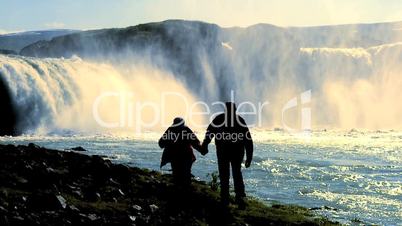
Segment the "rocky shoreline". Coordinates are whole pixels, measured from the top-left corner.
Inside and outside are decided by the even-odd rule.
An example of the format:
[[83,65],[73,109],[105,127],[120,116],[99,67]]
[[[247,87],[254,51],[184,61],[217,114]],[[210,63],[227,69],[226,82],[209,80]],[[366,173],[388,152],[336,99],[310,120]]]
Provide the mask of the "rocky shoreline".
[[141,225],[337,225],[324,218],[314,214],[306,208],[289,205],[277,205],[267,206],[255,200],[249,199],[246,210],[238,210],[234,205],[225,211],[219,206],[219,194],[211,189],[207,183],[194,181],[189,190],[182,190],[172,185],[170,175],[163,175],[157,172],[113,163],[108,160],[96,155],[91,156],[71,151],[50,150],[33,144],[26,146],[0,145],[0,225]]

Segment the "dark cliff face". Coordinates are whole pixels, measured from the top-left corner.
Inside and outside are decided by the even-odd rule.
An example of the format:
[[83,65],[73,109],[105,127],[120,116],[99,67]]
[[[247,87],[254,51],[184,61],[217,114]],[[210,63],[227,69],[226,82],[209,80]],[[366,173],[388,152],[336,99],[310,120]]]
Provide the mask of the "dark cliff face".
[[18,132],[16,128],[17,120],[17,118],[15,110],[9,92],[8,88],[0,77],[0,104],[1,108],[0,113],[0,136],[9,135],[16,135]]
[[98,61],[105,61],[117,64],[131,64],[141,62],[152,65],[156,67],[166,69],[178,75],[182,80],[186,81],[190,80],[195,83],[201,82],[202,66],[199,58],[200,54],[217,55],[215,52],[220,48],[219,34],[220,30],[218,26],[201,22],[183,21],[164,21],[166,22],[144,24],[120,29],[107,29],[87,31],[58,37],[48,41],[41,41],[23,48],[20,53],[25,56],[44,57],[69,57],[76,55],[85,59],[90,59]]
[[[171,72],[188,86],[190,91],[206,100],[216,101],[229,98],[230,90],[235,90],[242,86],[242,81],[235,81],[236,77],[247,75],[251,80],[260,82],[261,86],[267,87],[266,81],[260,81],[268,74],[272,79],[269,86],[275,86],[275,80],[281,73],[285,73],[279,65],[289,64],[297,59],[299,48],[298,43],[286,29],[268,25],[258,25],[247,28],[222,28],[217,25],[193,21],[171,20],[164,22],[144,24],[120,29],[107,29],[82,32],[55,38],[50,41],[42,41],[26,47],[19,53],[26,56],[45,57],[70,57],[74,55],[87,59],[106,61],[118,64],[126,64],[142,62]],[[209,87],[208,80],[209,75],[213,76],[218,87]],[[215,90],[213,95],[209,90]],[[224,44],[228,43],[229,47]]]
[[120,29],[107,29],[86,31],[54,38],[49,41],[40,41],[26,47],[21,50],[21,54],[26,56],[45,57],[70,57],[74,55],[87,58],[97,58],[108,59],[119,58],[131,56],[141,56],[146,52],[149,54],[165,54],[174,57],[184,57],[185,54],[189,54],[198,47],[211,48],[216,43],[218,34],[218,26],[199,22],[179,21],[167,21],[165,22],[144,24]]
[[[246,76],[255,87],[256,92],[253,96],[259,96],[262,91],[268,89],[274,91],[280,86],[279,82],[292,83],[298,77],[297,83],[308,87],[314,86],[315,81],[307,76],[300,53],[300,47],[319,47],[342,48],[365,47],[400,41],[402,37],[402,31],[395,29],[400,27],[402,23],[366,24],[291,28],[284,28],[266,24],[259,24],[245,28],[223,28],[213,24],[194,21],[170,20],[161,22],[144,24],[125,28],[93,30],[75,33],[54,38],[49,41],[42,41],[29,45],[21,50],[20,54],[27,56],[44,57],[70,57],[74,55],[87,59],[101,60],[118,64],[132,64],[141,62],[167,70],[171,72],[188,86],[190,90],[199,90],[194,93],[207,100],[226,99],[231,90],[237,90],[243,86],[243,80],[236,81],[232,78]],[[206,82],[208,74],[212,75],[219,87],[211,87],[218,93],[210,94],[210,89],[198,87],[209,87]]]

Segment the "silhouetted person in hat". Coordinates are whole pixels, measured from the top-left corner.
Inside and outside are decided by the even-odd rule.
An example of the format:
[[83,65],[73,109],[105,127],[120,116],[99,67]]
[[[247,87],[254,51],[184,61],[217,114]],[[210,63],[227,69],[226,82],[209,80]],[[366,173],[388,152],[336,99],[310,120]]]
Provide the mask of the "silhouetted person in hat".
[[168,128],[162,136],[159,141],[159,146],[164,149],[162,156],[161,163],[161,167],[169,162],[171,163],[173,177],[175,184],[179,185],[186,186],[190,185],[191,181],[191,166],[195,160],[195,156],[193,152],[193,148],[200,150],[200,142],[192,130],[185,125],[185,121],[181,118],[174,118],[173,125]]
[[225,112],[215,117],[208,127],[206,133],[205,138],[202,145],[203,153],[206,154],[208,145],[214,137],[215,140],[217,154],[219,175],[220,180],[222,204],[227,205],[229,204],[229,188],[230,168],[231,166],[232,171],[236,196],[236,201],[240,208],[244,208],[245,203],[244,198],[246,195],[241,169],[241,165],[243,161],[245,153],[246,151],[246,160],[245,165],[247,169],[250,166],[253,154],[253,142],[248,128],[243,118],[236,114],[236,108],[235,104],[231,102],[227,102],[225,105]]

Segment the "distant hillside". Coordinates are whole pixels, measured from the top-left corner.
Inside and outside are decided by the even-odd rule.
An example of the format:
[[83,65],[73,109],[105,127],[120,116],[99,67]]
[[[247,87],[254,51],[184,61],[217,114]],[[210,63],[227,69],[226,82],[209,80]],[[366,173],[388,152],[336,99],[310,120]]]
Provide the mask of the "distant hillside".
[[32,31],[15,33],[0,35],[0,49],[5,50],[10,50],[15,52],[19,52],[22,48],[26,46],[41,40],[49,40],[55,37],[63,35],[70,34],[76,32],[76,30],[65,30],[64,29],[60,30],[36,31]]
[[[80,32],[63,36],[59,33],[53,36],[62,36],[51,40],[50,34],[47,38],[42,38],[41,42],[32,44],[23,49],[22,54],[30,56],[62,56],[81,55],[108,54],[113,50],[119,50],[130,48],[134,51],[146,47],[150,47],[157,45],[156,47],[178,47],[169,45],[174,44],[186,44],[199,45],[209,43],[216,41],[233,41],[241,39],[241,41],[253,40],[259,43],[264,41],[272,43],[272,41],[285,42],[291,42],[301,47],[355,48],[360,47],[364,48],[402,41],[402,22],[367,24],[336,25],[332,26],[302,27],[279,27],[267,24],[259,24],[244,28],[235,27],[229,28],[222,28],[214,24],[193,21],[175,20],[170,20],[161,22],[144,24],[125,28],[93,30]],[[71,32],[65,31],[67,34]]]
[[18,53],[12,50],[6,50],[0,49],[0,54],[6,54],[4,55],[13,54],[18,54]]

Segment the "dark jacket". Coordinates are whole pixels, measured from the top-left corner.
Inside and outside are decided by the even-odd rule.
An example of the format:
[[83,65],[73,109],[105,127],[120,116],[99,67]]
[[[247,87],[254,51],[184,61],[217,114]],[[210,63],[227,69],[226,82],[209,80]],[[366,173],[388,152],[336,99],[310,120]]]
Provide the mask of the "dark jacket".
[[158,143],[160,147],[164,149],[162,156],[161,163],[160,167],[161,167],[172,161],[195,161],[195,156],[193,152],[193,148],[200,150],[200,142],[196,136],[191,129],[184,125],[182,126],[172,126],[167,129],[160,139]]
[[244,155],[244,151],[246,151],[246,156],[248,160],[252,161],[253,151],[253,143],[250,132],[243,118],[237,114],[233,114],[228,116],[224,113],[216,116],[210,124],[207,129],[204,141],[205,144],[209,144],[214,137],[215,141],[217,152],[231,152],[230,154]]

